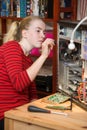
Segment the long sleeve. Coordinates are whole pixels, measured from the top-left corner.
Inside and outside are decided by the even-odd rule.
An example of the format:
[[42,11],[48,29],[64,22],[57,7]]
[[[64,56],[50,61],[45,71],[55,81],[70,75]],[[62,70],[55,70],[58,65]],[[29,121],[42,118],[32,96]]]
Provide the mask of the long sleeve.
[[31,65],[31,61],[29,58],[29,62],[25,63],[22,62],[25,62],[26,58],[25,60],[26,57],[24,57],[23,53],[19,46],[20,45],[15,42],[15,44],[11,42],[12,43],[8,44],[8,46],[4,48],[3,56],[5,65],[10,79],[12,83],[14,88],[18,91],[22,91],[31,84],[31,81],[26,72],[26,68],[30,66]]

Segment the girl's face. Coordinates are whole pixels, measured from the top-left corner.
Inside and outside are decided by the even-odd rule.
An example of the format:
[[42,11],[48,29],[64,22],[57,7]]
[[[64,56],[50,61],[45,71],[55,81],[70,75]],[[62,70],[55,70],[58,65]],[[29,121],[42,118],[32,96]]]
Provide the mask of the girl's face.
[[36,21],[32,21],[27,31],[27,37],[26,37],[29,44],[30,44],[31,48],[35,48],[33,47],[37,48],[40,48],[42,43],[45,39],[45,27],[46,27],[44,22],[40,20],[34,20]]

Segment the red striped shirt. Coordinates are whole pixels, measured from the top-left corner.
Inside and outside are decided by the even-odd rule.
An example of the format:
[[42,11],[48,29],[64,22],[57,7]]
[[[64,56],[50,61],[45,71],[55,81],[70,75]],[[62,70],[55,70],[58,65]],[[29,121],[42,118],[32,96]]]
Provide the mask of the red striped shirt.
[[6,43],[0,47],[0,118],[1,120],[4,116],[4,112],[15,107],[22,105],[26,103],[30,102],[30,100],[37,98],[36,90],[36,86],[34,82],[32,82],[27,74],[26,69],[30,66],[32,65],[32,61],[29,56],[25,56],[19,44],[15,41],[11,41]]

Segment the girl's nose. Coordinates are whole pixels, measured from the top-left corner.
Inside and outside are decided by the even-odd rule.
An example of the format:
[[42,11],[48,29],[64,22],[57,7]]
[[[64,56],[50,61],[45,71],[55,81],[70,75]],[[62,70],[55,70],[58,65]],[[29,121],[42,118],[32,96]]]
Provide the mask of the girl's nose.
[[45,37],[45,33],[43,32],[42,31],[41,35],[44,39]]

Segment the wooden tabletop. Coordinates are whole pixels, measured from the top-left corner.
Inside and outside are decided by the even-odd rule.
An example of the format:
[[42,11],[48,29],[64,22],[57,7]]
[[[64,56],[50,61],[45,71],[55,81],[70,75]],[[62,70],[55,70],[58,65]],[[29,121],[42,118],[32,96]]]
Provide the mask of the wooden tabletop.
[[[43,127],[44,127],[56,130],[86,130],[87,128],[87,112],[79,107],[77,105],[73,104],[72,110],[69,110],[61,111],[66,113],[69,115],[67,116],[54,114],[44,113],[29,112],[27,109],[29,105],[32,105],[37,106],[43,108],[45,108],[48,103],[42,101],[44,100],[40,99],[38,100],[37,100],[31,103],[27,104],[24,105],[11,110],[6,112],[5,115],[6,118],[14,119],[20,121],[33,124],[42,126]],[[59,110],[51,110],[53,111],[62,112]]]

